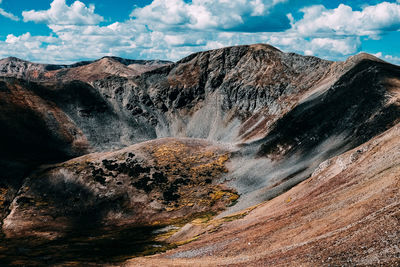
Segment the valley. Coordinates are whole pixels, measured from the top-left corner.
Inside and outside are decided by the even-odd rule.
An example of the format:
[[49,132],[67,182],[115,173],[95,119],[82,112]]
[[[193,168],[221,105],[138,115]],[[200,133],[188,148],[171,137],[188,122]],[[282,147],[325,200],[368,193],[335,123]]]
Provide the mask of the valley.
[[191,266],[296,265],[377,265],[395,266],[400,263],[399,234],[400,142],[399,138],[400,106],[400,67],[385,62],[371,55],[362,53],[340,62],[283,52],[269,45],[257,44],[231,47],[195,53],[176,62],[154,60],[146,61],[107,57],[94,61],[65,65],[37,64],[14,58],[0,59],[0,168],[0,222],[1,230],[0,261],[9,265],[34,264],[62,265]]

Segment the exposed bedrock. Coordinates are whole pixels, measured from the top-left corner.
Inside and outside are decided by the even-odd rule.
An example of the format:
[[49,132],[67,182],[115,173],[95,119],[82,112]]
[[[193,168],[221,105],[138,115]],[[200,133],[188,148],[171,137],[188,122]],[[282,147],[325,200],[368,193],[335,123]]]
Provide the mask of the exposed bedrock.
[[7,237],[42,236],[52,239],[68,233],[91,231],[108,227],[130,225],[168,225],[205,214],[217,213],[237,199],[237,194],[225,186],[215,182],[219,177],[228,171],[224,165],[231,155],[226,148],[216,146],[204,140],[172,139],[160,139],[139,144],[114,152],[93,153],[58,164],[44,166],[33,173],[25,180],[11,206],[11,212],[4,221],[3,230]]

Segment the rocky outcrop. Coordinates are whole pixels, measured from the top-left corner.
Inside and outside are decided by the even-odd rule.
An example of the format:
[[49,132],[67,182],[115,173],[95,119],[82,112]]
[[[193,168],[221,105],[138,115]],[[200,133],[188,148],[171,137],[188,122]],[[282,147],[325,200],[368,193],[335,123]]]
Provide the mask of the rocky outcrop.
[[11,212],[4,221],[3,230],[7,237],[43,236],[52,239],[69,232],[94,231],[101,227],[132,225],[148,226],[155,225],[167,225],[200,215],[219,212],[237,198],[235,192],[217,182],[218,178],[228,171],[224,165],[230,156],[230,151],[202,140],[180,139],[160,139],[132,146],[116,152],[94,153],[59,164],[42,167],[26,179],[10,207]]
[[29,78],[32,76],[36,76],[40,73],[43,73],[46,69],[46,65],[42,64],[38,64],[26,61],[13,57],[8,57],[10,58],[1,59],[0,62],[0,72],[1,76],[6,76],[24,78]]
[[[265,129],[275,120],[290,109],[296,102],[296,97],[313,87],[324,75],[331,63],[312,57],[303,57],[293,54],[289,55],[267,45],[255,45],[251,46],[241,46],[199,53],[185,58],[173,65],[150,72],[135,79],[138,87],[148,94],[151,101],[163,117],[159,121],[168,121],[167,125],[161,123],[156,127],[160,135],[180,135],[221,141],[240,142],[265,134]],[[250,128],[254,128],[251,133],[247,132]]]
[[[115,152],[93,153],[58,164],[43,166],[26,178],[11,204],[9,213],[3,222],[2,230],[6,238],[1,240],[7,245],[0,247],[0,262],[4,264],[52,265],[78,259],[84,266],[92,262],[121,260],[121,256],[127,252],[126,258],[139,254],[165,250],[174,246],[156,239],[168,235],[186,223],[200,217],[209,218],[225,209],[239,197],[234,190],[219,182],[220,177],[227,172],[226,164],[231,154],[228,148],[202,140],[166,138],[140,143]],[[97,253],[99,246],[109,246],[106,253]],[[0,186],[0,201],[6,192]],[[51,257],[47,257],[49,251],[53,251]]]

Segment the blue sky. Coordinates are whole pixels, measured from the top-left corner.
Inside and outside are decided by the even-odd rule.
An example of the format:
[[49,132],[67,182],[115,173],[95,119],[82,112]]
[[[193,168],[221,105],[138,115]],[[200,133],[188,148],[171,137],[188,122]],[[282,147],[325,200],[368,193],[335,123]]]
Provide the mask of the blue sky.
[[0,58],[13,56],[37,62],[56,63],[69,63],[111,55],[137,59],[162,59],[177,60],[193,52],[241,44],[268,43],[286,52],[294,52],[305,55],[312,55],[331,60],[345,60],[348,56],[363,52],[371,53],[389,62],[400,64],[400,0],[384,1],[371,0],[367,1],[355,0],[351,1],[293,0],[133,0],[126,1],[106,0],[0,0]]

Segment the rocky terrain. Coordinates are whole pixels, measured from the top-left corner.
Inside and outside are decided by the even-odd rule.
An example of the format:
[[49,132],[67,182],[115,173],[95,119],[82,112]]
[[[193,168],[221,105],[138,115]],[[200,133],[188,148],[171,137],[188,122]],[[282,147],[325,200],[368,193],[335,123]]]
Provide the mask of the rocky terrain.
[[198,240],[164,254],[143,258],[137,258],[126,262],[123,266],[339,266],[398,266],[400,262],[400,237],[400,124],[383,134],[356,148],[322,163],[314,172],[310,178],[283,194],[250,210],[227,217],[222,220],[213,220],[186,228],[175,234],[177,240],[197,236]]
[[[0,260],[8,264],[71,264],[78,249],[82,264],[120,262],[136,255],[143,255],[166,250],[195,239],[199,240],[152,258],[139,258],[125,263],[135,265],[211,265],[215,261],[222,265],[293,264],[297,265],[352,264],[349,260],[365,265],[378,263],[377,259],[396,266],[399,257],[396,206],[400,174],[398,168],[398,124],[400,120],[400,67],[386,63],[368,54],[358,54],[343,62],[332,62],[313,57],[282,52],[268,45],[238,46],[196,53],[177,62],[128,60],[112,57],[69,65],[36,64],[13,58],[0,60],[0,153],[0,215],[4,246],[0,245]],[[127,249],[112,250],[97,262],[98,255],[87,252],[117,242]],[[47,257],[45,251],[56,251],[62,245],[65,254]],[[371,234],[379,229],[388,233],[386,239]],[[349,248],[362,244],[365,249],[351,254]],[[137,239],[127,242],[128,233],[136,233]],[[364,232],[371,233],[362,240],[356,236]],[[388,219],[383,224],[380,215]]]
[[98,60],[78,62],[70,65],[42,64],[30,62],[13,57],[11,57],[0,60],[0,75],[4,77],[15,77],[38,82],[49,80],[54,81],[66,81],[77,80],[89,82],[115,75],[123,77],[130,77],[142,74],[144,72],[152,70],[172,63],[168,61],[154,60],[132,60],[116,57],[104,57]]

